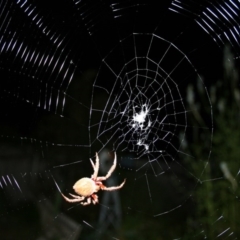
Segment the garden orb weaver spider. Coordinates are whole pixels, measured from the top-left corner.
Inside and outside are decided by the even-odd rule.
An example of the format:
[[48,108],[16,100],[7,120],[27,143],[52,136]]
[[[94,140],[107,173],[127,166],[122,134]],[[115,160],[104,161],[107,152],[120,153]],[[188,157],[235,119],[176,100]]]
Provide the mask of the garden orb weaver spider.
[[[117,160],[116,151],[114,154],[114,160],[113,164],[106,175],[104,176],[98,177],[99,165],[99,158],[97,152],[96,155],[96,163],[94,164],[91,158],[90,161],[92,165],[94,171],[91,177],[91,178],[86,177],[82,178],[75,183],[73,187],[74,190],[77,195],[75,195],[70,193],[68,194],[74,198],[70,198],[66,197],[63,193],[61,193],[64,199],[68,202],[72,203],[76,202],[80,202],[80,204],[85,206],[91,204],[91,203],[95,204],[98,203],[98,197],[96,193],[100,190],[109,191],[114,191],[119,189],[122,188],[125,183],[126,179],[118,186],[107,187],[101,183],[104,181],[108,179],[116,168]],[[83,202],[82,201],[86,200],[87,201]]]

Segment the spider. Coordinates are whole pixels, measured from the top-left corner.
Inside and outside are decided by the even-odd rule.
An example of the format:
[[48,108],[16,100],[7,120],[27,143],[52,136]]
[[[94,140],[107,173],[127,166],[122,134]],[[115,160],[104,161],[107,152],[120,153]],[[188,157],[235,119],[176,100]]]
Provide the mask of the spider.
[[[117,190],[121,188],[122,188],[125,183],[126,179],[118,186],[108,187],[102,184],[102,181],[104,181],[109,178],[115,169],[116,167],[117,161],[117,157],[115,152],[114,155],[114,160],[113,164],[106,175],[107,176],[104,176],[98,177],[99,165],[99,158],[97,152],[96,155],[96,163],[94,164],[91,158],[90,161],[92,165],[94,171],[91,177],[91,178],[86,177],[82,178],[75,183],[73,187],[74,190],[77,195],[75,195],[70,193],[68,194],[74,198],[71,199],[67,197],[62,193],[61,193],[64,199],[68,202],[72,203],[76,202],[80,202],[80,204],[85,206],[91,204],[91,203],[95,204],[98,203],[98,197],[96,193],[100,190],[111,191]],[[86,200],[87,201],[83,202],[82,201],[86,199]]]

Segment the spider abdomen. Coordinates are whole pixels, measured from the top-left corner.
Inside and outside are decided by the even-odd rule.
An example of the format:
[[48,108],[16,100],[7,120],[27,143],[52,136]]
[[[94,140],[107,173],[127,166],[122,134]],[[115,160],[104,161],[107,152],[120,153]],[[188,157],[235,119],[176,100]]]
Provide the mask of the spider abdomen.
[[91,195],[95,192],[95,183],[92,179],[85,177],[86,178],[82,178],[75,183],[73,187],[74,191],[79,195],[86,197],[90,196]]

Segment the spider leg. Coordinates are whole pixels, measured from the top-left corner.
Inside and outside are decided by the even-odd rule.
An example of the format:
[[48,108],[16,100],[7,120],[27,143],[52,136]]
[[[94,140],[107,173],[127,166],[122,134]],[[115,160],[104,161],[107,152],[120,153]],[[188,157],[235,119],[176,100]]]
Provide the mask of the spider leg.
[[91,158],[90,157],[90,161],[94,171],[95,171],[95,166]]
[[91,198],[92,196],[92,200],[93,204],[99,203],[98,202],[98,196],[96,194],[92,194]]
[[103,185],[101,185],[101,189],[105,191],[112,191],[117,190],[121,188],[122,188],[126,181],[126,179],[124,179],[124,180],[119,186],[107,187]]
[[117,162],[117,160],[116,151],[114,154],[114,160],[113,164],[106,175],[105,176],[97,177],[96,180],[99,181],[103,181],[109,178],[114,170],[115,170]]
[[94,171],[94,172],[91,177],[92,177],[93,180],[96,180],[98,174],[99,168],[99,158],[97,152],[96,153],[96,162],[95,166],[93,162],[91,158],[90,161],[93,167]]
[[80,199],[84,200],[85,198],[86,197],[76,195],[69,193],[69,196],[70,194],[73,198]]
[[76,196],[80,198],[76,198],[73,196],[75,198],[71,199],[67,197],[63,194],[61,192],[61,194],[65,200],[72,203],[75,202],[80,202],[85,199],[83,198],[85,197]]
[[90,205],[91,203],[91,197],[88,197],[87,200],[87,202],[81,202],[81,205],[86,206],[86,205]]

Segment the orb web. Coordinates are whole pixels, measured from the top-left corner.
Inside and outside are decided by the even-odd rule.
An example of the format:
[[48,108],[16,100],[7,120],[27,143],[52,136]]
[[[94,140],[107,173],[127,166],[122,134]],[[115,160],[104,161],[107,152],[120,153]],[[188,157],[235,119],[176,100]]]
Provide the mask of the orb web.
[[[239,1],[188,1],[162,1],[158,3],[146,1],[50,1],[19,0],[15,1],[0,1],[0,65],[1,79],[0,83],[1,143],[0,198],[4,200],[0,210],[1,222],[5,227],[16,218],[22,219],[31,208],[31,202],[45,218],[41,223],[47,234],[57,227],[58,233],[54,238],[75,239],[81,235],[81,239],[103,235],[110,239],[149,238],[146,232],[165,239],[179,239],[185,237],[185,231],[191,239],[236,239],[237,228],[232,221],[237,217],[217,201],[219,191],[231,191],[220,194],[223,199],[235,198],[233,202],[237,207],[239,194],[220,184],[228,182],[236,189],[239,171],[234,172],[230,162],[220,164],[212,156],[213,128],[213,107],[220,111],[226,106],[216,100],[224,91],[219,94],[217,81],[221,79],[222,51],[229,44],[235,53],[224,60],[230,65],[239,61]],[[79,204],[70,205],[62,200],[61,193],[71,193],[74,182],[83,177],[91,177],[92,170],[89,158],[93,158],[99,152],[103,176],[114,151],[117,155],[117,167],[108,182],[109,186],[116,186],[126,178],[126,183],[122,189],[109,195],[99,192],[99,205],[86,208]],[[40,238],[42,230],[37,229],[28,239]],[[232,96],[238,97],[237,86]],[[120,227],[125,234],[117,232]],[[210,204],[205,204],[207,195]]]
[[[172,43],[154,34],[145,33],[147,34],[134,33],[129,36],[120,40],[118,45],[108,53],[102,62],[93,85],[93,96],[100,96],[92,99],[92,105],[90,111],[90,128],[92,147],[96,144],[102,148],[113,148],[118,152],[128,151],[134,154],[137,159],[148,156],[149,162],[157,160],[159,161],[174,160],[181,155],[187,154],[182,151],[181,145],[185,138],[186,129],[190,127],[188,123],[188,118],[192,113],[187,111],[186,107],[185,90],[188,82],[193,81],[199,76],[196,70],[186,54],[185,54]],[[164,169],[160,164],[158,169],[153,168],[156,175],[161,174]],[[210,128],[206,127],[211,139],[211,123]]]

